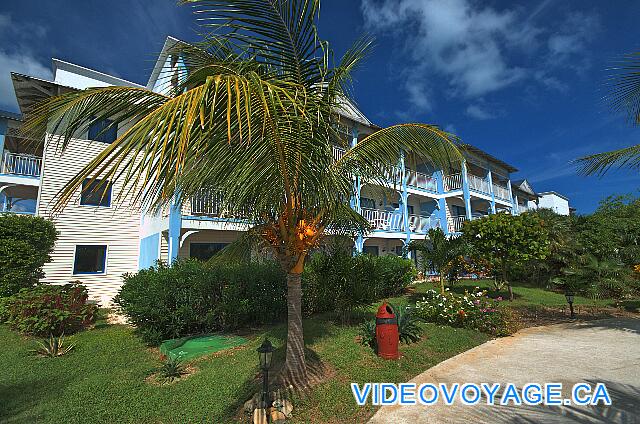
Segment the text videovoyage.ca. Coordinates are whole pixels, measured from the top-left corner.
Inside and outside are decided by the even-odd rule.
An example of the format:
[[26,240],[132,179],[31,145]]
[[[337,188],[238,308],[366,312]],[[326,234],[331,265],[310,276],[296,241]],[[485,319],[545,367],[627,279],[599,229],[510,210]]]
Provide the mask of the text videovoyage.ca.
[[368,403],[372,405],[428,405],[441,404],[450,405],[457,403],[468,405],[484,404],[489,405],[512,405],[516,406],[525,405],[611,405],[612,401],[604,383],[597,383],[593,385],[588,383],[577,383],[572,386],[568,397],[563,397],[563,383],[529,383],[519,387],[512,383],[483,383],[479,384],[471,383],[438,384],[426,383],[419,385],[412,383],[395,384],[391,383],[367,383],[360,385],[356,383],[351,383],[351,388],[357,405],[363,406]]

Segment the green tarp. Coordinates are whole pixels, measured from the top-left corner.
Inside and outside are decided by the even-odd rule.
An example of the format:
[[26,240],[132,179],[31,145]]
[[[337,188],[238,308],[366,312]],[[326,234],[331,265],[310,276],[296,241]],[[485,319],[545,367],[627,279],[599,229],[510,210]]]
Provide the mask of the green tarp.
[[238,336],[212,335],[204,335],[202,336],[194,336],[177,339],[166,340],[160,346],[160,352],[165,355],[173,359],[190,360],[200,356],[220,351],[247,343],[247,340]]

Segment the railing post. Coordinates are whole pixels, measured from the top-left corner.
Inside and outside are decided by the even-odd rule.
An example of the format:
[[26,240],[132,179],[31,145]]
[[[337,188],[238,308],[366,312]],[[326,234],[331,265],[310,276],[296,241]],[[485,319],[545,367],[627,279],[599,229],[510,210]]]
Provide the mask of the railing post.
[[[356,175],[354,181],[354,195],[351,200],[351,207],[360,214],[361,212],[361,203],[360,199],[361,195],[361,180],[360,176]],[[363,234],[360,232],[356,238],[355,243],[355,253],[363,253],[364,241]],[[352,129],[352,133],[351,148],[356,147],[358,140],[358,129],[356,124]]]
[[493,188],[493,184],[492,173],[490,168],[488,168],[487,173],[487,178],[489,186],[490,193],[491,199],[490,203],[491,213],[494,214],[496,213],[495,198],[494,190]]
[[471,208],[470,192],[469,187],[468,177],[467,173],[466,160],[463,160],[461,166],[462,184],[466,215],[467,219],[471,220],[472,213]]

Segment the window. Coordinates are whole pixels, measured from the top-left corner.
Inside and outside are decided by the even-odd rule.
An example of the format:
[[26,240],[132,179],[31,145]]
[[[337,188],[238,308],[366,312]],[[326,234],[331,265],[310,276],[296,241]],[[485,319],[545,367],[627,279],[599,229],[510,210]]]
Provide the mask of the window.
[[375,200],[373,199],[368,198],[364,197],[361,197],[360,201],[361,205],[362,208],[375,209],[376,205],[375,204]]
[[113,124],[113,121],[106,119],[98,120],[94,122],[89,126],[88,135],[88,139],[108,144],[112,143],[116,140],[117,136],[117,125]]
[[106,271],[106,265],[107,245],[77,245],[76,247],[73,274],[104,274]]
[[93,206],[110,207],[112,187],[112,183],[106,180],[96,179],[92,180],[88,178],[84,180],[82,186],[80,204]]
[[363,246],[363,253],[366,254],[374,256],[379,256],[379,250],[378,246]]
[[209,259],[229,244],[227,243],[190,243],[190,257],[193,258],[205,261]]

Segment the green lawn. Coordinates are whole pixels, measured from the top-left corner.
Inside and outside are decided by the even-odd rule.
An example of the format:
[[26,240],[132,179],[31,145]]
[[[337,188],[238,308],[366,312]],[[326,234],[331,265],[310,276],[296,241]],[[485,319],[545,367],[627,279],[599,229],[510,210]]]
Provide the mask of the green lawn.
[[[257,347],[266,335],[277,345],[276,360],[282,360],[285,331],[284,325],[254,331],[247,336],[251,341],[246,346],[192,362],[198,372],[171,385],[157,386],[144,381],[161,364],[157,350],[148,348],[134,335],[129,327],[99,322],[96,328],[66,338],[77,345],[74,351],[63,357],[52,359],[36,357],[29,351],[35,347],[35,340],[19,335],[0,325],[0,361],[3,365],[0,375],[0,422],[18,423],[129,422],[143,423],[232,422],[245,400],[258,390]],[[295,399],[294,422],[363,422],[376,411],[374,407],[356,407],[350,388],[350,382],[404,382],[437,363],[486,341],[490,337],[475,331],[425,324],[425,338],[416,344],[400,346],[403,356],[399,361],[385,361],[376,357],[372,351],[356,342],[357,325],[349,326],[338,325],[331,317],[322,315],[305,320],[305,335],[309,358],[321,360],[330,370],[330,375],[304,398]],[[567,305],[563,294],[515,284],[516,301],[510,303],[505,301],[502,305],[513,307],[555,307]],[[426,290],[436,287],[431,282],[414,285],[408,295],[389,300],[397,305],[416,302]],[[493,282],[486,280],[467,280],[450,287],[453,292],[462,293],[477,286],[491,290]],[[576,305],[608,306],[610,301],[576,297]],[[371,318],[378,305],[373,305],[365,313]],[[506,291],[498,293],[490,291],[490,297],[507,296]]]
[[[0,326],[0,362],[4,365],[0,374],[0,422],[19,423],[128,422],[165,423],[202,422],[231,422],[239,407],[256,391],[257,357],[255,349],[266,334],[279,348],[277,354],[283,356],[284,326],[273,327],[268,331],[254,334],[251,342],[244,347],[218,356],[212,356],[195,362],[197,373],[171,385],[155,386],[144,381],[160,364],[158,353],[144,346],[127,326],[101,324],[95,328],[66,338],[77,347],[66,356],[52,359],[35,357],[30,352],[36,341],[16,334],[4,326]],[[360,408],[355,405],[350,389],[350,382],[403,382],[445,359],[486,341],[488,336],[472,331],[426,324],[425,340],[410,346],[402,346],[403,358],[397,362],[380,360],[368,349],[356,343],[357,326],[338,326],[326,317],[317,317],[305,321],[305,334],[310,357],[317,356],[333,370],[332,377],[319,384],[307,398],[296,400],[293,422],[361,422],[375,411],[370,408]]]

